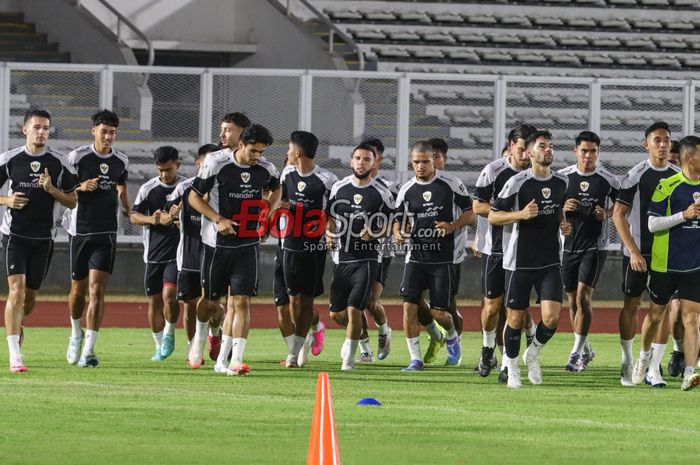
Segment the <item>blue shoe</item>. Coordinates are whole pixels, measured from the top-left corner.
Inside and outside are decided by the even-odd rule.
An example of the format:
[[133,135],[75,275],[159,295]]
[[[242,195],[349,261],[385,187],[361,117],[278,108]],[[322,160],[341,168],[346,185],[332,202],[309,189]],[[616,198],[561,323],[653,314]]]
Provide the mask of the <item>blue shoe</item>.
[[402,372],[408,372],[423,371],[424,367],[423,362],[420,360],[412,360],[408,366],[406,367],[401,369]]
[[153,356],[152,355],[151,361],[158,362],[158,361],[162,361],[165,359],[162,355],[160,350],[158,349],[156,349]]
[[175,346],[175,340],[174,335],[167,334],[163,336],[161,351],[161,355],[163,359],[167,358],[174,352]]
[[455,338],[447,340],[446,347],[447,355],[446,366],[457,366],[461,364],[462,355],[461,352],[461,347],[459,337],[455,337]]
[[645,384],[655,388],[663,388],[667,387],[667,383],[664,380],[661,373],[659,371],[655,371],[649,370],[646,375],[644,381]]
[[580,371],[577,369],[581,355],[575,352],[570,354],[570,357],[568,362],[565,366],[566,371],[575,372]]

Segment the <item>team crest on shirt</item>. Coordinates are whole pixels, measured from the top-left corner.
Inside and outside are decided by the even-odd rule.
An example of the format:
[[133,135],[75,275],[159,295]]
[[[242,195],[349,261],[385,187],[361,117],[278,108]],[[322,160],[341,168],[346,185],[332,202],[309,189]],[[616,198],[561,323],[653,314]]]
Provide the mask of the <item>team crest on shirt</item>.
[[41,163],[38,161],[34,161],[30,163],[30,166],[33,172],[38,172],[41,166]]
[[241,178],[244,183],[248,183],[250,179],[250,173],[246,172],[242,172],[241,174]]
[[551,189],[546,187],[541,190],[542,194],[545,199],[549,199],[549,198],[551,194]]
[[432,193],[429,191],[427,191],[422,194],[425,201],[428,202],[430,201],[432,197]]
[[359,204],[362,200],[363,198],[361,194],[355,194],[353,197],[353,202],[354,200],[355,204]]
[[580,187],[583,192],[586,192],[588,189],[590,185],[589,186],[589,182],[585,181],[583,181],[580,183]]
[[109,169],[109,165],[105,163],[101,163],[99,167],[102,174],[106,175],[108,173]]
[[306,185],[306,183],[302,181],[300,181],[299,183],[298,181],[297,188],[299,192],[301,192],[305,189]]
[[692,197],[693,195],[694,202],[696,203],[700,202],[700,192],[693,192]]

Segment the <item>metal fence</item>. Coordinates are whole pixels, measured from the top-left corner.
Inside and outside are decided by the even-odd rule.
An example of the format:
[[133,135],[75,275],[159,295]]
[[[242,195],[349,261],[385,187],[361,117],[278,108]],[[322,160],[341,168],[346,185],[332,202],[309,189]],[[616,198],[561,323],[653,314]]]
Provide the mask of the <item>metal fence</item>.
[[[448,141],[450,158],[447,168],[472,188],[480,169],[501,152],[508,129],[523,121],[554,133],[556,168],[576,162],[572,153],[574,136],[586,128],[599,133],[603,141],[600,162],[619,176],[646,157],[642,144],[644,128],[657,119],[669,121],[675,137],[695,131],[696,111],[700,111],[700,102],[696,102],[695,90],[700,81],[573,78],[513,76],[263,69],[221,69],[58,64],[0,63],[0,147],[3,151],[25,143],[21,129],[23,111],[30,107],[46,108],[52,115],[51,148],[66,152],[92,141],[90,115],[100,107],[115,110],[122,118],[115,147],[130,155],[130,194],[133,199],[141,183],[155,175],[151,152],[160,145],[175,145],[184,154],[182,171],[186,176],[194,173],[193,155],[200,144],[218,142],[219,120],[226,112],[239,111],[271,129],[275,142],[265,155],[280,168],[285,157],[289,132],[298,129],[313,131],[321,141],[317,160],[340,176],[348,175],[350,149],[365,137],[380,137],[387,147],[382,169],[384,175],[403,181],[412,176],[407,156],[411,142],[431,137],[442,137]],[[124,221],[120,225],[122,240],[137,240],[141,230]]]

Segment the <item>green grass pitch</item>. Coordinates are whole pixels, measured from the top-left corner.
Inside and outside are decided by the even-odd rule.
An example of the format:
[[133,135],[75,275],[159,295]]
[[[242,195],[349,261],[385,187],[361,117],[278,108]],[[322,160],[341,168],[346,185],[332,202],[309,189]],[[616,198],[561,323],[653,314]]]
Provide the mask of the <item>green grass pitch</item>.
[[[667,378],[670,387],[656,390],[646,386],[623,388],[618,380],[620,350],[617,335],[592,335],[592,342],[598,356],[585,374],[570,374],[563,369],[572,341],[571,334],[558,333],[542,354],[544,381],[542,386],[529,386],[523,366],[524,389],[513,391],[497,384],[495,373],[485,380],[472,373],[482,338],[474,333],[463,335],[464,363],[462,368],[428,367],[424,373],[399,373],[399,368],[409,363],[405,341],[397,330],[394,334],[392,355],[384,362],[358,366],[354,372],[340,372],[339,350],[344,336],[339,330],[329,331],[326,350],[305,369],[290,371],[278,365],[285,353],[283,341],[276,330],[254,330],[250,337],[245,356],[253,371],[242,378],[214,375],[212,361],[194,372],[185,363],[183,332],[179,331],[175,354],[161,364],[149,361],[154,346],[148,330],[104,329],[96,347],[102,363],[96,370],[68,366],[64,358],[69,329],[28,329],[24,352],[29,372],[18,376],[7,371],[7,350],[0,351],[0,464],[185,464],[208,463],[257,464],[297,464],[305,462],[318,371],[329,371],[342,461],[346,464],[589,464],[692,463],[700,452],[699,392],[681,392],[679,379]],[[381,407],[361,407],[354,404],[363,397],[373,397],[385,404]]]

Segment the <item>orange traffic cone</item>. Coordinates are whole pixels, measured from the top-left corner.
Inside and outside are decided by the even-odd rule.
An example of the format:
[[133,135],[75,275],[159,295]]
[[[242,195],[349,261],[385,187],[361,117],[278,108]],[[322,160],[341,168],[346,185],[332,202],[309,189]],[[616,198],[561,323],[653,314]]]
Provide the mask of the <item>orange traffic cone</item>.
[[320,372],[318,378],[317,387],[309,447],[307,457],[306,465],[341,465],[335,423],[333,405],[329,381],[329,377],[327,372]]

